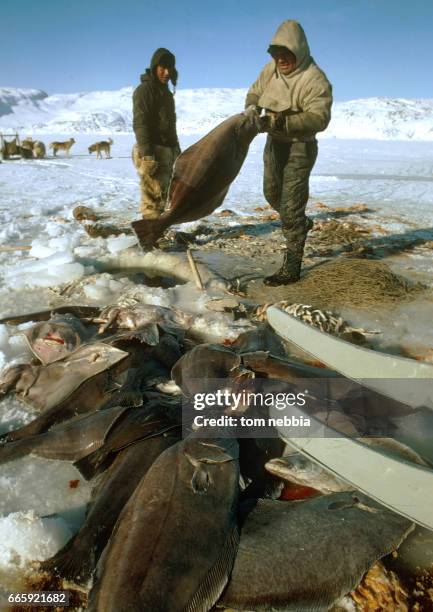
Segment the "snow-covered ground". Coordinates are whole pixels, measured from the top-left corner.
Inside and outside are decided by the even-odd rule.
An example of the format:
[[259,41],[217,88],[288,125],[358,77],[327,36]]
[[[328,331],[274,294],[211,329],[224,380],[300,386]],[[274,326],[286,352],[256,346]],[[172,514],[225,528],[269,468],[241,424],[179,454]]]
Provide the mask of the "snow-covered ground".
[[[0,247],[31,246],[31,250],[0,251],[0,287],[12,289],[27,285],[45,286],[77,279],[93,272],[94,259],[136,243],[135,237],[90,240],[81,225],[72,218],[72,209],[80,203],[114,216],[126,224],[137,216],[138,180],[130,159],[130,152],[133,141],[132,135],[115,135],[112,151],[113,160],[99,160],[87,154],[87,147],[98,136],[85,134],[76,137],[71,157],[63,156],[41,160],[17,160],[3,163],[0,168]],[[311,181],[311,202],[323,201],[327,204],[341,206],[363,203],[377,210],[381,220],[393,233],[413,231],[426,232],[433,240],[433,143],[423,142],[333,140],[321,140],[319,157]],[[253,214],[253,208],[264,204],[262,189],[262,152],[265,136],[258,136],[253,143],[241,173],[230,190],[224,206],[240,214]],[[196,140],[195,136],[180,136],[183,149]],[[0,313],[8,310],[8,296],[0,306]],[[47,141],[58,136],[50,135]]]
[[[101,92],[48,96],[36,90],[0,90],[0,130],[20,129],[22,136],[39,134],[46,143],[73,133],[76,141],[69,157],[8,161],[0,164],[0,315],[36,310],[58,296],[57,285],[81,281],[86,301],[96,304],[109,304],[120,295],[134,291],[134,282],[127,276],[98,273],[99,263],[109,255],[118,253],[137,242],[133,236],[91,239],[72,215],[73,208],[79,204],[90,206],[126,225],[138,215],[138,180],[130,158],[132,143],[130,105],[131,87],[115,92]],[[333,122],[326,135],[355,139],[323,138],[311,182],[310,214],[314,217],[322,213],[313,205],[319,201],[332,206],[347,206],[362,203],[376,210],[374,221],[396,234],[415,233],[433,241],[433,141],[433,101],[388,100],[370,99],[336,105]],[[63,544],[80,521],[90,488],[80,479],[80,487],[72,488],[68,484],[80,475],[68,464],[26,458],[0,467],[0,585],[11,589],[25,559],[48,557]],[[244,90],[181,90],[176,94],[181,144],[183,149],[225,117],[238,111],[242,104]],[[254,208],[265,204],[262,192],[262,152],[265,136],[259,136],[253,142],[247,159],[223,206],[241,215],[254,215]],[[195,312],[202,315],[204,307],[191,284],[165,290],[158,288],[142,289],[150,302],[167,306],[195,301]],[[24,341],[4,325],[0,325],[0,367],[29,357]],[[411,309],[401,313],[407,333],[415,343],[420,340],[433,344],[430,316],[426,310],[418,311]],[[0,403],[0,427],[5,429],[29,419],[29,413],[14,399]],[[101,134],[113,136],[112,160],[97,160],[86,152],[89,144],[101,138]],[[214,326],[215,337],[232,337],[240,330],[221,320],[201,318],[198,326]],[[410,263],[413,268],[420,264],[427,279],[431,271],[431,262],[424,258],[420,263],[414,255]]]

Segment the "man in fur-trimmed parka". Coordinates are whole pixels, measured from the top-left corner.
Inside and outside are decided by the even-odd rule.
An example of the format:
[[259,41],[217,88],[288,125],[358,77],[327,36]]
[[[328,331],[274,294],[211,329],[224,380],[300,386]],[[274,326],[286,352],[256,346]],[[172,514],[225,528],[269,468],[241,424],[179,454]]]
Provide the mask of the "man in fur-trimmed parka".
[[264,68],[248,92],[245,105],[248,111],[260,113],[263,108],[268,116],[268,135],[264,153],[264,194],[267,201],[280,214],[283,234],[286,242],[283,264],[277,272],[265,278],[264,283],[270,285],[280,285],[295,282],[299,279],[305,241],[313,222],[304,214],[309,194],[309,177],[317,156],[317,146],[316,133],[325,130],[331,118],[332,88],[324,73],[315,63],[311,55],[305,34],[299,22],[288,20],[281,24],[274,36],[268,49],[272,59]]
[[174,162],[180,151],[176,128],[176,119],[174,97],[168,86],[170,79],[175,87],[178,75],[175,65],[175,57],[168,49],[160,48],[153,53],[150,66],[141,77],[141,83],[133,92],[133,127],[137,143],[133,148],[132,156],[134,164],[140,177],[140,212],[144,218],[155,218],[163,213]]

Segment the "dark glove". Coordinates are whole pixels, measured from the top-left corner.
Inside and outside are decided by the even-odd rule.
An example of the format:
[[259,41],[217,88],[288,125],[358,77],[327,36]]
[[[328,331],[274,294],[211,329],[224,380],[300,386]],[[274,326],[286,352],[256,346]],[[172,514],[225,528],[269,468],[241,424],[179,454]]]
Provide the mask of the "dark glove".
[[248,106],[247,106],[244,112],[245,114],[249,114],[259,116],[260,114],[260,109],[256,104],[252,104]]
[[263,117],[261,117],[261,127],[260,132],[267,132],[279,130],[283,130],[285,125],[285,117],[283,112],[275,113],[268,113]]

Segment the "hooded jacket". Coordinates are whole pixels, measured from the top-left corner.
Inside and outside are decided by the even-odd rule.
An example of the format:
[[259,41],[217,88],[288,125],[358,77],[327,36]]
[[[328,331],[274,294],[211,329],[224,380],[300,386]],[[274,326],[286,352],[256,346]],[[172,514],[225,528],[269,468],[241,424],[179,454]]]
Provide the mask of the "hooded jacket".
[[150,156],[154,155],[156,145],[174,147],[178,146],[178,139],[176,129],[176,119],[174,97],[167,85],[160,82],[156,75],[156,67],[161,64],[169,67],[171,80],[174,86],[177,81],[177,72],[175,66],[175,56],[165,48],[160,48],[153,54],[149,68],[140,76],[141,84],[133,91],[133,128],[140,154],[144,156]]
[[287,48],[296,56],[297,62],[295,70],[286,77],[277,71],[275,61],[271,61],[266,65],[253,85],[249,89],[246,99],[246,106],[254,104],[268,111],[284,114],[284,128],[270,132],[275,138],[286,141],[310,141],[315,139],[315,134],[326,129],[331,117],[332,93],[332,87],[324,73],[315,63],[311,55],[305,34],[301,26],[297,21],[287,20],[281,24],[272,39],[271,44]]

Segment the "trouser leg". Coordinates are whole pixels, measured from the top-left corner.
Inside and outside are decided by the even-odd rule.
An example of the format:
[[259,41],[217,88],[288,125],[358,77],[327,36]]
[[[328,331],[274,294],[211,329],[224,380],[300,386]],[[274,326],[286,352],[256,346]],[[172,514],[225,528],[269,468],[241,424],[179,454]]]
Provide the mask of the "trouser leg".
[[287,249],[297,254],[302,258],[306,238],[308,231],[311,227],[310,220],[304,215],[309,196],[309,177],[317,157],[317,141],[303,143],[292,143],[290,153],[283,174],[280,204],[280,212],[283,234],[286,240]]
[[175,149],[170,147],[155,146],[155,160],[158,164],[156,172],[150,176],[143,168],[138,152],[138,148],[135,144],[132,151],[132,158],[140,179],[140,212],[144,218],[156,218],[164,211],[168,189],[175,157]]
[[158,163],[158,168],[155,174],[155,178],[159,181],[161,189],[161,196],[159,209],[162,214],[166,206],[168,192],[173,170],[173,167],[177,153],[177,148],[161,146],[155,146],[155,158]]
[[286,283],[299,278],[301,264],[305,242],[308,231],[311,227],[311,221],[304,215],[309,195],[309,177],[317,156],[317,142],[297,143],[284,143],[268,137],[265,149],[264,158],[265,169],[264,174],[264,194],[269,203],[280,215],[282,223],[282,229],[286,242],[286,249],[283,267],[276,275],[275,282],[286,276]]

